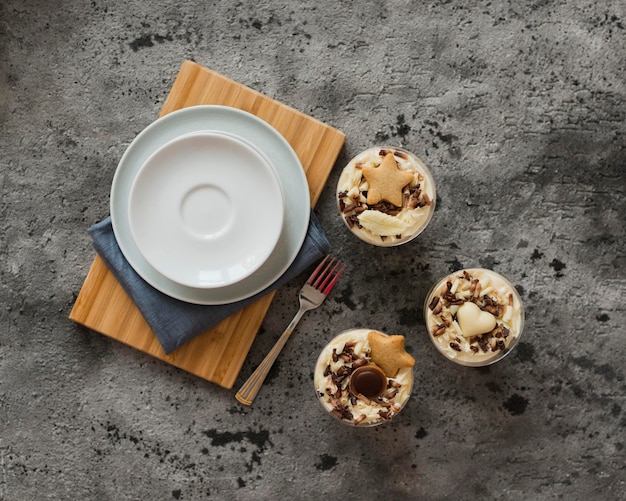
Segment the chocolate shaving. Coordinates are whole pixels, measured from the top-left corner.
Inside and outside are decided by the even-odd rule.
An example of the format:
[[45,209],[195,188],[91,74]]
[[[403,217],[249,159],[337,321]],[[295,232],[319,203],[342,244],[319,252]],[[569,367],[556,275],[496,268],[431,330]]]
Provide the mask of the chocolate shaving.
[[353,420],[353,415],[348,406],[337,400],[331,397],[330,401],[334,408],[331,412],[337,416],[343,419],[348,420]]
[[367,397],[360,393],[356,394],[357,398],[363,402],[367,405],[371,405],[372,403],[372,401]]
[[429,305],[429,308],[434,312],[438,304],[439,304],[440,298],[439,296],[435,296]]
[[352,357],[350,354],[344,353],[342,353],[338,356],[345,362],[352,362]]
[[346,204],[342,202],[344,206],[342,212],[348,214],[355,210],[359,206],[354,202],[352,202],[348,205],[344,205]]
[[369,209],[378,211],[387,214],[391,216],[396,216],[401,212],[401,208],[389,202],[385,201],[382,201],[375,204],[369,206]]
[[389,410],[380,410],[378,413],[381,418],[385,420],[390,420],[393,416],[393,412]]
[[395,388],[383,395],[383,397],[387,399],[391,399],[395,397],[397,394],[399,389]]
[[459,305],[465,302],[465,300],[461,298],[457,298],[453,293],[447,292],[442,296],[442,300],[444,301],[445,306],[458,305]]
[[398,157],[406,160],[407,158],[408,160],[408,155],[404,153],[405,152],[398,150],[393,151],[394,155]]
[[354,424],[357,425],[358,425],[365,420],[367,416],[365,414],[361,414],[359,417],[354,420]]
[[351,228],[355,227],[360,228],[362,227],[358,219],[357,215],[353,215],[346,218],[348,225]]
[[446,326],[442,324],[438,324],[433,330],[433,336],[437,337],[445,333],[446,330]]
[[369,363],[367,359],[365,358],[358,358],[352,362],[352,368],[355,369],[362,366],[366,365]]
[[430,200],[428,196],[424,193],[422,193],[421,186],[420,184],[415,185],[417,186],[411,188],[405,206],[411,209],[420,208],[430,204]]
[[478,339],[478,344],[481,350],[486,353],[488,351],[489,345],[489,340],[488,335],[483,335]]
[[346,366],[342,366],[337,370],[336,374],[339,376],[342,376],[347,373],[348,369]]

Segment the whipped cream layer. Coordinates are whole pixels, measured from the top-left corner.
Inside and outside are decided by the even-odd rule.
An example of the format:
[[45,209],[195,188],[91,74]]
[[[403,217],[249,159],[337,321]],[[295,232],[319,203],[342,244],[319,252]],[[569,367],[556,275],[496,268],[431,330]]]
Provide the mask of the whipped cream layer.
[[351,393],[349,388],[351,375],[356,368],[373,363],[370,357],[371,349],[368,340],[368,334],[373,329],[353,329],[340,334],[328,343],[319,355],[314,374],[314,384],[319,401],[328,412],[347,424],[358,426],[371,426],[389,421],[404,407],[411,393],[413,378],[412,368],[401,368],[395,378],[387,378],[387,387],[381,396],[371,399]]
[[[428,332],[434,344],[440,352],[450,359],[464,365],[484,366],[499,360],[516,344],[523,329],[524,316],[522,303],[518,293],[509,281],[497,273],[487,269],[474,268],[458,271],[448,276],[435,285],[426,300],[424,310]],[[476,333],[476,327],[490,319],[492,323],[487,332]],[[469,309],[465,303],[474,303],[478,308],[471,307],[477,312],[471,312],[468,319],[467,310]],[[464,317],[460,319],[459,312],[463,309]],[[465,321],[465,333],[462,324],[461,320]]]
[[[384,146],[377,146],[360,153],[350,161],[343,171],[338,182],[337,191],[339,210],[344,220],[353,233],[366,242],[380,246],[392,246],[404,243],[417,236],[428,224],[434,211],[436,194],[434,181],[428,169],[420,159],[404,149]],[[363,174],[363,167],[378,167],[388,152],[393,152],[398,169],[412,173],[414,179],[404,188],[402,207],[385,202],[368,206],[367,197],[369,185]]]

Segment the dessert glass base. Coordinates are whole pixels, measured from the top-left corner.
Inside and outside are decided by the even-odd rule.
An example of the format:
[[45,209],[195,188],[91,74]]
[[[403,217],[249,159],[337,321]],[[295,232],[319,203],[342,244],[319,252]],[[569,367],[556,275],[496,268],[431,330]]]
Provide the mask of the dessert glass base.
[[471,268],[455,272],[442,279],[433,286],[427,296],[424,305],[424,317],[430,338],[437,350],[451,361],[464,366],[480,367],[495,363],[509,354],[519,341],[524,328],[524,308],[520,297],[514,286],[505,278],[499,274],[490,270],[479,268]]
[[[372,348],[367,336],[374,333],[390,338],[398,338],[402,336],[387,336],[371,329],[350,329],[339,334],[326,345],[319,355],[314,372],[314,382],[317,398],[324,410],[344,424],[359,427],[372,427],[391,421],[405,406],[411,393],[413,382],[413,366],[400,367],[393,377],[389,377],[371,358]],[[404,356],[412,358],[405,351]]]
[[435,209],[436,193],[434,180],[428,168],[416,155],[404,149],[390,146],[375,146],[356,155],[344,168],[337,185],[337,199],[339,212],[350,231],[362,240],[376,246],[389,247],[404,244],[416,238],[429,224]]

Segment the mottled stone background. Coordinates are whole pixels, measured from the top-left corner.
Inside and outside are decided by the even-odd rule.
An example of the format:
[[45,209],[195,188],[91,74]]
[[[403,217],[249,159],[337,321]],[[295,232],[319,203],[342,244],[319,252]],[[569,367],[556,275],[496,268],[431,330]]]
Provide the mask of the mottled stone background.
[[[0,167],[2,192],[0,232],[0,499],[235,499],[534,499],[601,500],[626,499],[626,329],[626,149],[626,6],[622,0],[446,1],[293,1],[3,0],[0,6]],[[239,406],[232,392],[205,382],[70,322],[67,317],[94,256],[86,229],[109,214],[109,190],[117,163],[131,140],[156,117],[185,58],[200,63],[346,132],[347,141],[316,209],[337,255],[348,262],[348,270],[324,307],[305,316],[252,408]],[[336,332],[355,325],[404,334],[417,363],[415,395],[395,423],[371,430],[351,430],[323,415],[314,398],[311,369],[318,349]],[[334,188],[343,164],[356,153],[376,143],[400,144],[420,155],[432,169],[440,195],[430,228],[417,240],[394,250],[368,247],[348,233],[335,210]],[[433,350],[423,324],[422,303],[431,283],[450,271],[479,264],[505,274],[519,289],[528,310],[522,345],[503,362],[484,370],[456,367]],[[243,383],[296,311],[298,280],[278,293],[235,386]]]

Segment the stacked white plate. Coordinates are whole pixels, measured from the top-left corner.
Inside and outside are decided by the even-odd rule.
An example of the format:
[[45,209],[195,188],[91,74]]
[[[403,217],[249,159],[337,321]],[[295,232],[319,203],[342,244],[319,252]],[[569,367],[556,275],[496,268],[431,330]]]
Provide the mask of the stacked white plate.
[[287,141],[271,126],[256,116],[235,108],[220,106],[194,106],[171,113],[151,124],[134,139],[120,161],[113,180],[111,195],[111,214],[113,229],[121,251],[135,271],[148,283],[165,294],[190,303],[212,305],[231,303],[254,295],[273,283],[291,264],[297,255],[306,236],[310,212],[310,198],[307,180],[299,159]]

